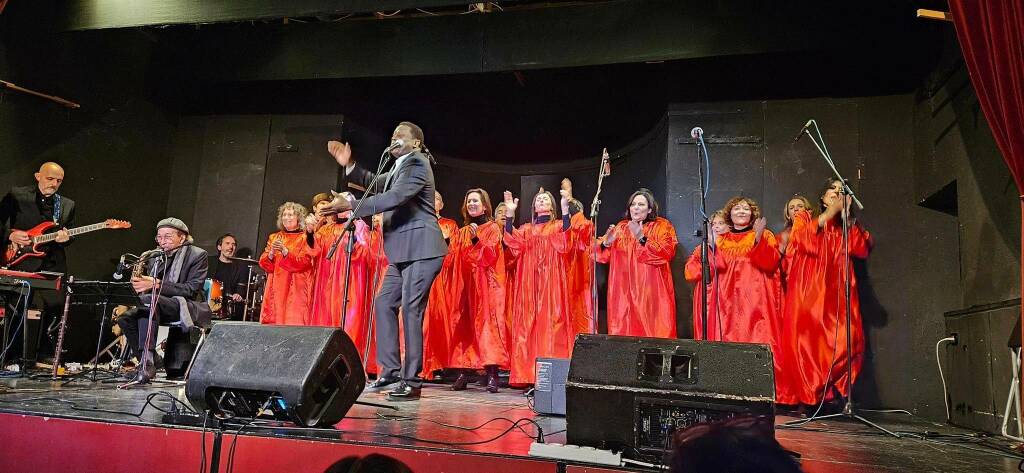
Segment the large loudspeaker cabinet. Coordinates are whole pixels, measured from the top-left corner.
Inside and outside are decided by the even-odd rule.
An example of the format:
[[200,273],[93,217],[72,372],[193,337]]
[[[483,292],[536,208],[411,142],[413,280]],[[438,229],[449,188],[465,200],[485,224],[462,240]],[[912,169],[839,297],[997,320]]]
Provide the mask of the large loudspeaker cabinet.
[[579,335],[576,339],[566,386],[567,443],[634,453],[634,449],[647,454],[660,454],[671,448],[671,434],[691,425],[746,414],[769,417],[774,425],[774,379],[772,355],[767,345],[599,335]]
[[364,371],[356,348],[345,332],[338,328],[263,325],[241,322],[224,322],[215,325],[200,349],[186,385],[186,396],[197,410],[255,419],[261,412],[270,412],[275,418],[289,420],[303,426],[328,426],[339,422],[357,399],[365,384]]

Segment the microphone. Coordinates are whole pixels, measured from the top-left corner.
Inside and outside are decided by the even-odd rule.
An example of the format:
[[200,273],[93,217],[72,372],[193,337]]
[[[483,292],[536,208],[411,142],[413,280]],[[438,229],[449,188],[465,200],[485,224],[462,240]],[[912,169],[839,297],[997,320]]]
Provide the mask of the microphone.
[[127,268],[125,264],[125,259],[126,255],[122,254],[119,260],[118,266],[112,276],[114,280],[119,281],[124,278],[124,272]]
[[794,137],[793,142],[795,143],[801,139],[804,134],[812,124],[814,121],[813,119],[809,119],[800,130],[796,136]]
[[611,172],[610,157],[605,147],[602,153],[602,158],[600,176],[603,177],[610,176]]
[[402,139],[397,139],[392,141],[391,145],[386,149],[386,152],[403,147],[405,143]]
[[692,138],[696,140],[699,138],[702,138],[704,132],[702,128],[698,126],[693,128],[690,133]]

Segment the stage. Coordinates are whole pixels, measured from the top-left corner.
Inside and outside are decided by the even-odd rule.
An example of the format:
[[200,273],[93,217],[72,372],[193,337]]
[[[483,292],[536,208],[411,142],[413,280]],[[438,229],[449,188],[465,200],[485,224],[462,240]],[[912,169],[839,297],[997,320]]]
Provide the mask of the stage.
[[[420,402],[388,403],[379,394],[363,393],[361,401],[395,406],[396,410],[356,404],[334,429],[301,429],[277,423],[229,423],[223,427],[219,456],[220,472],[319,472],[343,457],[379,453],[397,458],[416,471],[462,472],[475,471],[520,473],[551,472],[652,471],[637,469],[590,466],[528,456],[528,451],[540,428],[547,443],[565,443],[565,419],[534,414],[521,390],[504,389],[493,395],[476,386],[461,392],[450,391],[444,384],[427,384]],[[117,390],[114,383],[76,381],[67,385],[47,379],[9,378],[0,381],[0,434],[6,439],[0,458],[4,471],[41,473],[74,471],[147,472],[210,471],[217,436],[211,419],[207,427],[174,425],[163,421],[164,411],[172,411],[173,398],[184,401],[184,385],[160,381],[142,389]],[[923,420],[903,413],[871,413],[871,419],[894,431],[911,434],[896,440],[847,422],[815,422],[800,430],[777,428],[777,437],[784,447],[800,454],[806,472],[922,471],[945,472],[1018,472],[1008,441],[982,437],[973,432]],[[778,422],[792,419],[779,415]]]

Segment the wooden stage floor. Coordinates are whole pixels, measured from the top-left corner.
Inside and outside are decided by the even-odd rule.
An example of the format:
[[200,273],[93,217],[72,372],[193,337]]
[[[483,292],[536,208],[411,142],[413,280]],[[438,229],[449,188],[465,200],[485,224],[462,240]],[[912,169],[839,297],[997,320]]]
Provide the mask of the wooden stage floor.
[[[419,402],[388,403],[378,394],[363,393],[361,401],[394,405],[398,410],[356,405],[334,429],[299,429],[280,424],[256,425],[229,425],[223,430],[219,468],[220,472],[319,472],[343,457],[377,452],[396,457],[417,471],[478,471],[520,473],[559,472],[650,471],[569,464],[527,455],[538,431],[526,418],[543,428],[546,442],[565,443],[565,419],[534,414],[521,390],[504,389],[495,395],[474,387],[457,393],[440,384],[427,384]],[[38,473],[79,471],[148,472],[210,471],[215,435],[211,429],[164,424],[162,410],[171,410],[172,398],[184,400],[184,386],[158,382],[143,389],[120,391],[111,383],[77,381],[65,386],[47,379],[0,378],[0,434],[5,440],[0,455],[0,471]],[[777,437],[785,447],[799,453],[806,472],[1015,472],[1020,461],[1009,449],[1012,443],[902,414],[870,414],[871,419],[892,430],[915,434],[898,439],[877,434],[859,425],[842,421],[814,422],[805,429],[777,429]],[[778,423],[791,419],[779,416]]]

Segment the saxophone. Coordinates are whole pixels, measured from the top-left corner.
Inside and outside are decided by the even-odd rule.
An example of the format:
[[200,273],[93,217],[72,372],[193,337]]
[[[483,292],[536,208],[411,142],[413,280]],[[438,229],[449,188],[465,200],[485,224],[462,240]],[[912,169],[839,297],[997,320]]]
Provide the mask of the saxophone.
[[139,255],[136,261],[132,266],[132,273],[131,278],[136,279],[146,274],[146,270],[148,269],[148,264],[153,254],[163,251],[159,248],[146,251]]

